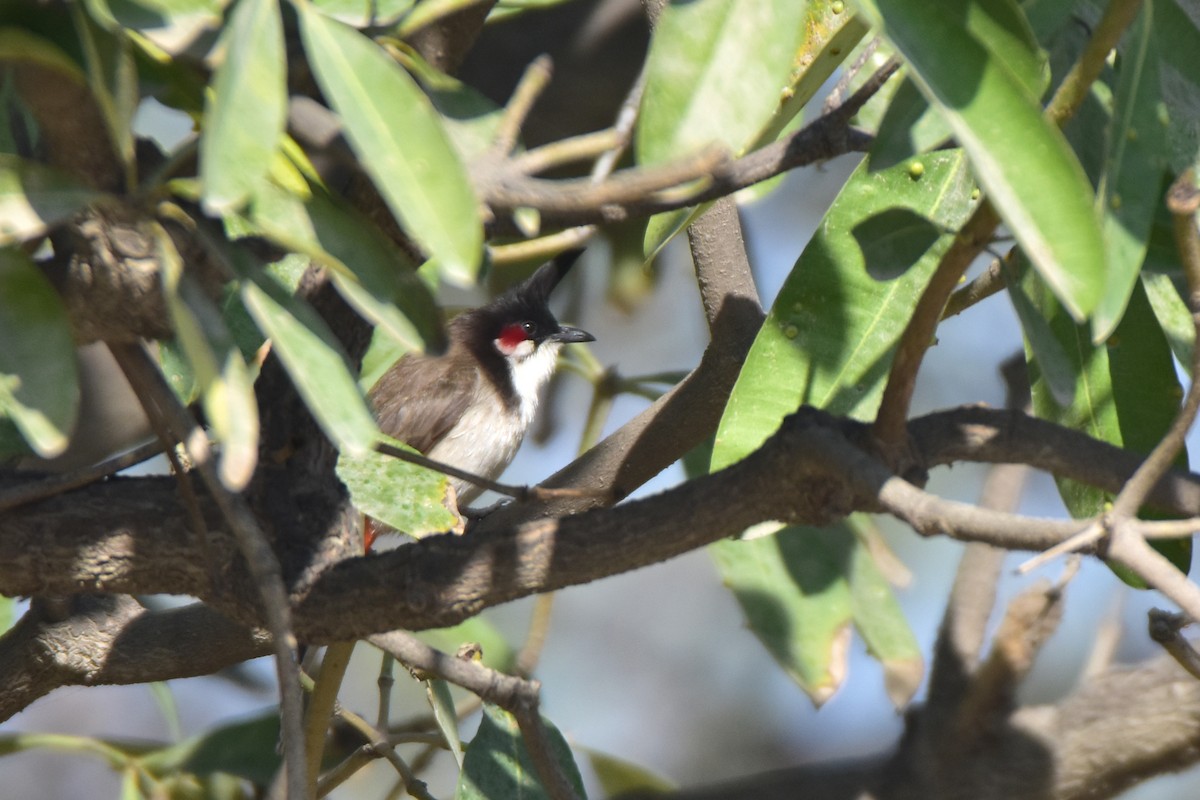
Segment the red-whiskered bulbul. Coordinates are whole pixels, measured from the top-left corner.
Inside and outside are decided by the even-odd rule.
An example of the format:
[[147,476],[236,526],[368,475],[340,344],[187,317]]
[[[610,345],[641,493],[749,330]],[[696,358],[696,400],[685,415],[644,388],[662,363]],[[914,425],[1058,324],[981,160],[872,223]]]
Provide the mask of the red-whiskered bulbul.
[[[548,307],[549,296],[581,252],[571,251],[541,266],[532,276],[481,307],[461,313],[447,325],[449,348],[442,356],[407,354],[396,362],[368,392],[382,431],[418,450],[430,458],[494,480],[511,462],[535,415],[541,391],[555,370],[557,357],[563,343],[594,341],[591,333],[559,324]],[[468,482],[450,478],[460,509],[482,491]]]

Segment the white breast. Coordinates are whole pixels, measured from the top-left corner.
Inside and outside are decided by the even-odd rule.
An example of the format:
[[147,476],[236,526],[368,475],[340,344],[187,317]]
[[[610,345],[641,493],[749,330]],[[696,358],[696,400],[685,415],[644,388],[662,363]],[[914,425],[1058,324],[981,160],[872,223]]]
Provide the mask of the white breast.
[[[541,390],[554,372],[560,343],[547,341],[527,355],[516,354],[510,361],[513,387],[520,401],[514,409],[497,402],[493,404],[475,404],[451,430],[428,453],[429,457],[494,480],[498,477],[513,459],[536,413]],[[474,500],[482,490],[464,481],[452,480],[460,507]]]

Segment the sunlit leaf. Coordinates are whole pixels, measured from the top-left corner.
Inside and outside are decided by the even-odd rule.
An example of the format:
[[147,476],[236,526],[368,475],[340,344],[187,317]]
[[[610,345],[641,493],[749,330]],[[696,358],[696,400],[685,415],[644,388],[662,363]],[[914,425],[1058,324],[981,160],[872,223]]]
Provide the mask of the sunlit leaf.
[[[920,158],[921,170],[906,162],[887,170],[873,171],[864,163],[852,174],[785,282],[750,351],[719,426],[712,456],[713,470],[745,457],[777,429],[783,418],[803,403],[865,419],[875,412],[896,341],[907,324],[924,284],[974,204],[966,159],[962,151],[943,151]],[[784,667],[818,703],[829,697],[844,677],[846,650],[853,615],[850,564],[856,541],[852,522],[826,530],[789,527],[772,536],[718,543],[710,547],[726,584],[730,586],[747,616],[751,628]],[[940,233],[928,247],[892,250],[915,260],[890,266],[896,277],[882,282],[871,275],[855,229],[882,214],[911,223],[914,217],[924,218]]]
[[277,0],[240,0],[224,30],[219,49],[223,56],[214,76],[205,114],[204,130],[199,142],[200,166],[205,210],[215,215],[243,204],[266,174],[282,134],[287,110],[286,63],[282,20]]
[[156,239],[159,262],[162,268],[164,292],[177,340],[191,367],[191,374],[199,391],[206,418],[220,444],[218,474],[223,484],[232,491],[241,491],[249,482],[257,463],[259,427],[258,411],[251,373],[222,318],[220,311],[198,288],[184,278],[182,259],[164,229],[158,227]]
[[459,767],[463,766],[464,755],[462,743],[459,735],[457,714],[449,686],[445,681],[438,679],[425,681],[427,695],[438,729],[442,734],[447,746]]
[[65,450],[78,412],[80,394],[74,344],[70,331],[68,316],[51,284],[33,262],[19,248],[0,248],[0,341],[5,343],[0,349],[0,416],[9,418],[33,450],[43,458],[52,458]]
[[11,155],[0,154],[0,246],[28,240],[44,234],[101,196],[64,173],[49,167]]
[[672,160],[716,141],[727,145],[732,152],[739,152],[754,140],[778,107],[803,31],[806,3],[789,0],[695,0],[685,3],[670,3],[664,8],[654,30],[646,66],[647,74],[636,138],[637,157],[642,164]]
[[928,5],[920,0],[862,0],[859,6],[905,58],[918,85],[947,120],[959,143],[967,150],[977,178],[1026,253],[1075,318],[1082,319],[1094,311],[1103,291],[1106,267],[1098,219],[1091,202],[1092,191],[1080,165],[1060,132],[1043,118],[1038,102],[1009,68],[971,33],[963,19],[969,13],[932,13]]
[[1166,130],[1158,111],[1161,100],[1158,44],[1154,34],[1153,15],[1158,3],[1148,1],[1143,4],[1119,63],[1120,72],[1107,144],[1106,167],[1098,194],[1103,220],[1108,272],[1103,294],[1092,323],[1093,339],[1100,342],[1110,335],[1121,318],[1145,258],[1156,208],[1161,202],[1160,182],[1157,178],[1166,166],[1163,150],[1166,139]]
[[353,455],[363,455],[372,447],[377,435],[377,428],[364,396],[358,387],[347,359],[337,339],[311,307],[297,300],[270,277],[257,275],[243,283],[242,298],[247,308],[265,334],[272,340],[272,344],[305,402],[323,429],[340,451]]
[[[520,798],[524,800],[548,800],[552,796],[542,785],[515,718],[506,711],[485,702],[483,719],[476,735],[467,748],[455,795],[455,800],[493,800],[497,798]],[[550,743],[559,767],[573,786],[579,798],[585,797],[582,780],[569,747],[559,731],[547,721],[543,720]]]
[[[1041,417],[1078,430],[1098,439],[1147,455],[1158,443],[1177,414],[1183,392],[1176,375],[1171,350],[1140,283],[1135,284],[1127,309],[1113,335],[1104,343],[1093,345],[1087,325],[1076,325],[1052,295],[1031,276],[1025,282],[1028,293],[1063,346],[1064,352],[1074,361],[1079,380],[1070,406],[1058,406],[1046,385],[1037,361],[1030,362],[1034,412]],[[1060,494],[1073,517],[1086,518],[1102,512],[1113,495],[1095,488],[1062,478],[1057,482]],[[1163,540],[1153,544],[1186,572],[1190,564],[1190,540]],[[1179,466],[1186,466],[1186,452],[1180,454]]]
[[348,140],[386,202],[408,233],[436,259],[446,278],[462,284],[474,283],[482,255],[482,230],[470,181],[431,104],[415,82],[375,44],[355,30],[327,18],[305,4],[300,15],[305,50],[323,92],[343,119]]
[[[448,483],[444,475],[374,451],[359,455],[341,454],[337,464],[337,474],[350,492],[355,506],[360,511],[404,533],[417,538],[433,533],[444,532],[455,527],[460,521],[445,505]],[[407,450],[412,450],[396,440],[385,439],[388,443]]]

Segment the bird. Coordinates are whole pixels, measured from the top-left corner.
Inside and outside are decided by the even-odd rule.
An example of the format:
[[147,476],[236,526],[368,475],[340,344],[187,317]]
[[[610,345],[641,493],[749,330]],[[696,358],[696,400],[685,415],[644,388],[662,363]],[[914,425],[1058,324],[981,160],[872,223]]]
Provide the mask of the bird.
[[[595,341],[595,336],[581,329],[560,324],[549,308],[549,297],[582,252],[573,249],[542,265],[528,278],[484,305],[459,314],[447,324],[448,345],[443,355],[408,353],[391,366],[367,393],[381,431],[405,443],[431,459],[494,480],[512,460],[536,414],[541,391],[555,371],[559,352],[564,344]],[[449,479],[460,512],[483,491],[472,483],[453,477]],[[378,523],[367,526],[367,545],[383,527]]]

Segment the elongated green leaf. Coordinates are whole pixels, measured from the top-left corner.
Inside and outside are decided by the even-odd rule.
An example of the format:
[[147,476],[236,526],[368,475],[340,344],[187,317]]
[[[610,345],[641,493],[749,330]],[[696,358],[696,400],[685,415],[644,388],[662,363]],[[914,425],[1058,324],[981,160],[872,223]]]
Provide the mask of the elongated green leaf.
[[10,155],[0,155],[0,247],[41,236],[101,196],[100,194],[80,184],[67,175],[51,168]]
[[818,706],[830,699],[846,676],[853,609],[847,573],[855,539],[848,525],[838,525],[825,529],[788,526],[770,536],[743,541],[723,541],[709,547],[724,583],[732,589],[753,631],[771,654]]
[[232,491],[241,491],[249,482],[257,462],[259,422],[251,374],[218,309],[204,294],[184,278],[182,261],[166,231],[159,227],[156,231],[156,243],[163,274],[164,293],[178,341],[190,365],[208,422],[212,427],[220,444],[218,473],[224,485]]
[[256,274],[242,284],[242,298],[245,305],[278,354],[301,395],[326,434],[343,453],[360,456],[371,450],[379,431],[363,394],[359,389],[342,348],[324,322],[310,306],[297,300],[269,276]]
[[[1140,283],[1136,284],[1123,318],[1108,342],[1094,346],[1087,326],[1075,324],[1047,290],[1032,279],[1026,279],[1026,289],[1068,354],[1075,362],[1079,378],[1072,405],[1059,407],[1048,390],[1037,362],[1030,363],[1034,412],[1039,416],[1082,431],[1095,438],[1142,453],[1149,453],[1167,430],[1178,411],[1183,392],[1176,376],[1171,351]],[[1100,490],[1068,480],[1058,480],[1058,489],[1071,515],[1080,519],[1100,513],[1112,496]],[[1154,544],[1186,572],[1190,562],[1190,541],[1163,541]],[[1181,453],[1180,466],[1186,466],[1186,453]]]
[[[756,130],[750,118],[714,120],[710,123],[728,132],[715,138],[737,148],[754,149],[772,141],[786,130],[867,30],[865,23],[858,17],[847,12],[844,3],[827,0],[811,0],[795,6],[803,9],[802,34],[792,60],[793,68],[778,97],[775,107]],[[662,213],[647,220],[642,252],[649,263],[665,245],[703,212],[709,204]],[[710,72],[694,79],[712,84],[711,91],[726,91],[734,95],[720,102],[741,102],[751,100],[739,96],[740,87],[718,85],[723,63],[713,60],[707,63]],[[680,72],[706,68],[702,51],[690,51],[681,55],[669,52],[661,57],[669,63],[677,57],[681,60]],[[679,157],[682,151],[672,152],[671,146],[660,143],[650,148],[659,147],[661,158]],[[679,33],[674,33],[675,42],[658,46],[668,52],[686,46]],[[720,14],[719,2],[709,1],[709,10],[703,11],[702,16]],[[660,127],[669,129],[668,110],[664,108]],[[679,88],[667,83],[661,88],[670,95]],[[665,131],[645,134],[648,139],[669,134]],[[750,40],[734,43],[735,47],[752,46]],[[648,107],[643,109],[642,127],[646,125],[644,114],[653,113]],[[765,84],[762,97],[770,99]],[[688,102],[686,98],[676,97],[678,103]],[[743,13],[743,8],[737,7],[732,13]],[[763,184],[759,184],[756,191],[764,191]],[[756,106],[755,114],[763,110]]]
[[921,0],[863,0],[859,5],[905,58],[927,98],[943,113],[956,137],[970,155],[975,174],[1024,250],[1075,318],[1082,319],[1094,311],[1103,291],[1106,269],[1102,239],[1087,179],[1061,133],[1044,119],[1034,98],[1006,66],[970,33],[961,14],[935,13]]
[[[340,455],[337,465],[337,474],[350,492],[356,509],[400,531],[416,538],[453,529],[459,520],[445,505],[448,484],[445,475],[372,451],[354,457],[347,453]],[[395,440],[383,437],[388,443],[407,450],[412,449]]]
[[[876,172],[863,163],[850,178],[791,272],[753,345],[718,428],[711,463],[714,470],[745,457],[775,431],[786,415],[805,402],[838,413],[867,417],[875,412],[893,347],[909,319],[922,288],[972,206],[966,156],[960,151],[943,151],[921,158],[921,171],[908,162]],[[735,593],[756,636],[816,701],[827,699],[845,674],[845,647],[854,615],[850,566],[856,539],[851,522],[826,530],[789,527],[772,537],[720,542],[710,547],[725,582]],[[882,282],[871,275],[862,248],[852,232],[880,215],[908,224],[921,215],[940,233],[925,249],[906,247],[892,252],[915,260],[889,270],[899,276]]]
[[313,5],[323,13],[356,28],[389,26],[395,22],[413,6],[415,0],[371,0],[367,3],[362,0],[313,0]]
[[1041,376],[1055,402],[1060,406],[1067,407],[1074,402],[1076,388],[1080,380],[1079,364],[1068,356],[1063,345],[1045,318],[1028,296],[1020,277],[1026,270],[1028,262],[1019,254],[1017,265],[1004,265],[1009,297],[1018,316],[1032,359],[1038,363]]
[[616,797],[629,793],[637,793],[640,797],[649,794],[670,794],[678,791],[678,786],[666,778],[643,766],[611,754],[588,748],[577,748],[586,755],[597,780],[607,797]]
[[271,182],[260,185],[250,208],[251,224],[293,252],[302,253],[331,268],[336,286],[350,304],[363,316],[408,350],[439,352],[445,344],[442,314],[429,289],[417,275],[402,253],[361,217],[344,208],[322,190],[313,188],[306,202]]
[[69,434],[75,423],[80,399],[75,351],[67,315],[53,287],[29,257],[16,247],[0,248],[0,342],[5,343],[0,349],[0,416],[9,418],[39,457],[51,458],[67,448]]
[[1196,333],[1191,314],[1170,277],[1162,274],[1143,273],[1142,280],[1150,304],[1177,361],[1187,369],[1192,364]]
[[[855,627],[865,642],[869,651],[883,666],[885,685],[889,698],[897,709],[905,709],[919,687],[924,673],[924,663],[920,647],[888,583],[876,565],[868,547],[856,536],[856,544],[851,553],[849,571],[849,582],[851,589],[851,605]],[[853,527],[860,521],[853,516],[849,522]]]
[[462,768],[464,757],[462,743],[459,735],[457,714],[449,686],[444,680],[434,679],[425,682],[427,696],[437,725],[458,766]]
[[1159,176],[1167,164],[1163,152],[1167,131],[1157,111],[1161,102],[1159,55],[1153,20],[1156,2],[1146,0],[1119,63],[1120,75],[1107,145],[1106,167],[1099,193],[1107,258],[1108,274],[1092,325],[1094,341],[1102,341],[1110,335],[1121,318],[1145,258],[1156,208],[1161,200]]
[[331,20],[305,5],[300,16],[305,50],[322,90],[344,120],[348,139],[388,205],[409,234],[437,260],[445,278],[461,284],[474,283],[482,254],[482,229],[469,179],[431,104],[413,80],[376,45],[357,31]]
[[162,776],[184,771],[201,776],[224,773],[240,776],[260,786],[269,785],[282,760],[276,746],[279,733],[279,719],[277,709],[215,728],[178,744],[161,749],[142,758],[138,763],[151,774]]
[[878,169],[887,168],[918,154],[934,148],[951,137],[952,133],[948,124],[941,114],[932,108],[911,77],[905,76],[883,115],[878,132],[871,149],[871,163]]
[[780,89],[785,86],[802,34],[806,3],[793,0],[694,0],[669,4],[662,13],[654,31],[647,60],[646,83],[636,137],[637,152],[640,163],[666,162],[717,140],[736,153],[754,141],[781,101]]
[[244,204],[259,182],[264,179],[282,134],[287,110],[286,65],[282,20],[277,0],[240,0],[227,24],[219,46],[223,58],[216,71],[205,114],[204,130],[199,142],[200,168],[205,209],[216,216]]
[[1162,89],[1165,104],[1156,111],[1156,117],[1165,119],[1169,116],[1167,149],[1172,171],[1177,173],[1194,164],[1200,148],[1200,29],[1195,14],[1195,5],[1189,0],[1164,0],[1155,4],[1154,35],[1158,41],[1163,76]]
[[[551,795],[541,784],[514,717],[508,712],[485,702],[483,719],[476,735],[467,748],[455,795],[456,800],[494,800],[498,798],[520,798],[524,800],[549,800]],[[543,720],[558,765],[581,798],[585,797],[582,780],[569,747],[559,731],[547,721]]]

